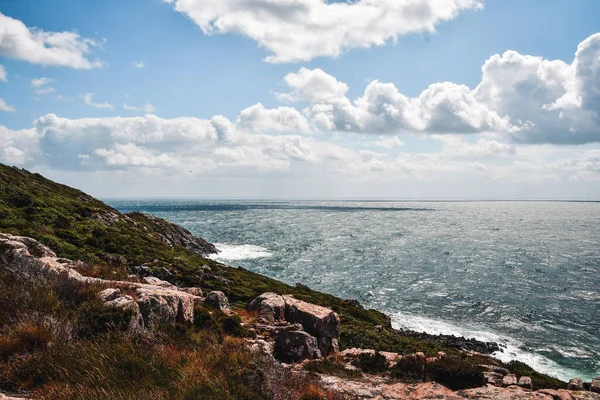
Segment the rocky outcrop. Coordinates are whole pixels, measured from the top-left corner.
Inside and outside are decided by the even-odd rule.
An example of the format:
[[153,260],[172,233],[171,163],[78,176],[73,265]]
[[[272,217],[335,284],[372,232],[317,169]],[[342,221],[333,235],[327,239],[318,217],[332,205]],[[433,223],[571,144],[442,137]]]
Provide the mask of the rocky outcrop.
[[[159,323],[194,323],[194,305],[203,303],[204,299],[179,288],[165,281],[151,277],[144,278],[145,283],[122,281],[114,281],[82,276],[73,267],[76,263],[70,260],[57,258],[55,253],[47,247],[32,239],[0,233],[0,266],[27,279],[34,281],[53,279],[66,279],[83,285],[97,285],[100,289],[97,297],[107,305],[127,309],[133,311],[132,329],[144,328],[150,328]],[[193,292],[198,293],[198,289],[194,288]]]
[[194,235],[186,229],[163,219],[144,213],[133,212],[126,215],[142,225],[151,232],[156,233],[159,239],[172,247],[179,246],[183,247],[196,254],[205,257],[219,252],[214,245]]
[[[330,309],[296,299],[290,295],[280,295],[273,293],[264,293],[256,298],[249,306],[249,310],[258,312],[258,321],[262,329],[268,326],[267,330],[275,331],[275,335],[281,336],[282,327],[287,323],[300,324],[303,332],[313,339],[306,338],[304,334],[295,333],[294,340],[290,339],[291,332],[286,330],[286,340],[276,339],[276,348],[280,348],[279,355],[284,354],[286,359],[295,358],[286,356],[289,352],[304,358],[313,358],[317,353],[312,350],[307,350],[308,345],[312,346],[315,342],[320,355],[325,356],[339,351],[338,340],[340,329],[340,320],[338,315]],[[282,349],[287,343],[291,346],[302,345],[304,350],[290,349]]]

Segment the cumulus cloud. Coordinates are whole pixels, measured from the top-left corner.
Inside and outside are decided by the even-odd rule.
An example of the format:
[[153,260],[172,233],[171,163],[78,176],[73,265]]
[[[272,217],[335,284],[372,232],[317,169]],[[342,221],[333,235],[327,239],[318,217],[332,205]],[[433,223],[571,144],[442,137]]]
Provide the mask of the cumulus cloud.
[[7,82],[7,72],[4,66],[2,65],[0,65],[0,81],[5,82]]
[[572,63],[521,54],[511,51],[492,56],[482,67],[482,79],[474,89],[450,82],[433,83],[416,97],[410,97],[400,92],[394,84],[375,81],[370,82],[361,97],[351,101],[347,96],[349,86],[320,69],[301,69],[286,76],[283,81],[289,88],[288,92],[276,94],[279,100],[291,103],[309,103],[302,113],[315,125],[324,131],[387,134],[417,133],[438,134],[457,134],[490,132],[506,135],[516,142],[534,143],[580,144],[600,141],[600,33],[591,36],[580,44]]
[[113,105],[108,102],[97,103],[93,101],[93,97],[96,96],[92,93],[88,93],[83,96],[83,97],[85,104],[91,107],[99,109],[113,109],[114,107]]
[[11,112],[17,112],[17,110],[12,106],[6,103],[6,102],[4,99],[0,98],[0,111]]
[[0,55],[41,65],[67,67],[77,69],[86,69],[99,68],[103,66],[103,62],[99,60],[91,60],[87,57],[94,47],[98,47],[99,43],[95,40],[81,37],[77,32],[48,32],[34,28],[28,28],[23,22],[0,13]]
[[256,41],[262,47],[272,53],[265,61],[280,63],[308,61],[321,56],[337,56],[347,49],[381,46],[395,41],[402,35],[426,31],[433,32],[439,23],[453,19],[462,11],[482,8],[482,3],[477,0],[416,0],[408,1],[386,0],[379,1],[365,0],[334,2],[322,0],[163,0],[173,4],[176,10],[188,16],[207,34],[217,34],[234,33],[244,35]]
[[314,132],[313,128],[306,118],[295,108],[287,107],[279,107],[275,109],[267,109],[260,103],[241,111],[238,121],[238,125],[242,128],[252,131],[265,133],[272,132],[295,133],[305,133],[309,134]]

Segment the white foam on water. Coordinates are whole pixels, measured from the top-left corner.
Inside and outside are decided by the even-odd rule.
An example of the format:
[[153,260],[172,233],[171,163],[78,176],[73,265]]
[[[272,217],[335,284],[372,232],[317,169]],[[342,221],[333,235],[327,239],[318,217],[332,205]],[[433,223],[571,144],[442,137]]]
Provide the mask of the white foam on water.
[[215,246],[219,252],[218,254],[211,255],[210,258],[222,261],[231,261],[255,259],[266,258],[271,257],[273,254],[269,252],[266,248],[259,246],[246,244],[242,245],[233,245],[229,244],[215,243]]
[[439,334],[461,336],[487,342],[494,342],[507,347],[503,347],[503,352],[497,352],[492,355],[503,362],[508,362],[513,360],[517,360],[525,363],[537,371],[557,378],[567,382],[570,378],[578,377],[586,380],[590,380],[594,377],[587,374],[583,374],[579,371],[561,366],[555,362],[542,355],[527,351],[520,348],[522,344],[512,338],[504,336],[481,329],[475,326],[459,326],[447,321],[428,318],[405,313],[397,312],[392,315],[392,324],[395,329],[407,329],[419,332],[425,332],[431,334]]

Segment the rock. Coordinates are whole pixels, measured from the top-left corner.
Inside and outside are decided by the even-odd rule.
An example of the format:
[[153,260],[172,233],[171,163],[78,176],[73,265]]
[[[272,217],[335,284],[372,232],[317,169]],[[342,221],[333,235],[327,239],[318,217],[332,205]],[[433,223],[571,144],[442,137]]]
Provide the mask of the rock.
[[517,379],[516,375],[512,374],[509,374],[505,376],[504,375],[502,383],[506,388],[506,386],[517,385],[518,382]]
[[202,289],[195,287],[191,287],[187,288],[184,288],[180,289],[190,294],[198,297],[202,297],[203,295]]
[[284,296],[286,305],[285,314],[285,319],[290,322],[299,323],[303,326],[305,331],[316,337],[338,338],[341,324],[338,315],[330,309],[296,299],[289,295]]
[[143,285],[135,290],[138,297],[138,304],[145,321],[146,326],[152,326],[158,323],[163,322],[173,323],[177,322],[182,323],[193,323],[194,319],[194,306],[198,297],[192,295],[181,291],[146,285]]
[[600,393],[600,376],[592,380],[590,388],[590,391],[596,393]]
[[583,390],[583,383],[582,379],[578,378],[572,378],[568,383],[567,389],[570,390]]
[[532,381],[530,377],[526,376],[521,376],[518,381],[518,386],[531,390],[532,390]]
[[98,293],[97,296],[100,300],[104,302],[108,302],[117,298],[121,296],[121,292],[120,289],[116,288],[108,288]]
[[177,287],[168,282],[152,276],[150,276],[142,278],[142,282],[151,285],[163,287],[168,288],[173,288]]
[[129,274],[127,277],[127,281],[129,282],[133,282],[138,283],[140,282],[140,280],[138,276],[134,274]]
[[229,304],[228,300],[224,293],[220,291],[211,291],[206,297],[204,304],[211,307],[216,308],[224,312],[230,312]]
[[484,371],[483,374],[487,381],[487,383],[491,384],[495,386],[502,386],[503,379],[503,375],[499,373],[491,371]]
[[271,324],[276,322],[285,320],[285,314],[286,304],[283,296],[269,292],[259,296],[250,303],[249,307],[249,311],[258,311],[258,321],[262,323]]
[[254,352],[261,353],[268,355],[273,358],[275,349],[273,343],[260,339],[245,339],[249,349]]
[[557,391],[558,390],[548,389],[541,389],[536,391],[536,393],[544,394],[550,396],[555,400],[573,400],[573,398],[568,391],[562,389]]
[[317,339],[306,332],[302,331],[281,331],[278,335],[275,345],[275,356],[280,360],[284,362],[295,362],[306,359],[314,359],[322,357],[318,346]]
[[440,360],[446,357],[446,353],[442,351],[438,351],[440,352],[437,352],[437,358]]
[[423,352],[418,352],[414,354],[414,357],[418,359],[426,361],[427,358]]
[[144,328],[144,320],[139,307],[138,303],[129,295],[124,295],[126,296],[118,297],[105,303],[107,306],[111,306],[120,308],[126,310],[132,310],[132,317],[129,328],[131,331],[135,331]]

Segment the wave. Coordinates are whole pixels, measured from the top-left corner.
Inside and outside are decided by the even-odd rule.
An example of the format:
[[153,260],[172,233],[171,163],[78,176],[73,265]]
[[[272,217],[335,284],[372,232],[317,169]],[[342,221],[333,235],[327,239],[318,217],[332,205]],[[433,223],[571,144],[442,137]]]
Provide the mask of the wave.
[[210,255],[212,259],[220,261],[233,261],[254,259],[267,258],[273,255],[264,247],[246,244],[242,245],[233,245],[229,244],[215,243],[215,247],[219,250],[218,254]]
[[493,353],[494,357],[504,362],[516,360],[526,363],[537,371],[557,378],[566,381],[574,377],[578,377],[588,381],[594,378],[593,376],[561,365],[540,354],[531,351],[523,350],[523,344],[513,338],[490,332],[483,328],[481,329],[475,326],[468,327],[456,325],[447,321],[428,318],[400,312],[392,313],[392,324],[395,329],[407,329],[419,332],[425,332],[431,334],[439,334],[461,336],[475,339],[487,342],[495,342],[501,345],[504,351]]

